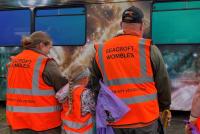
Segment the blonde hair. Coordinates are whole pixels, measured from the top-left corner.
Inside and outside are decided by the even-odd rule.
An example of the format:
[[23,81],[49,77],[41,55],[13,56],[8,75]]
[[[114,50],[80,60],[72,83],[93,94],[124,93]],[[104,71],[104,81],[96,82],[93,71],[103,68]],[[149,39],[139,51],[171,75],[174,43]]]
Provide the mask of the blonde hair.
[[33,33],[29,36],[24,36],[21,41],[22,45],[22,47],[26,49],[27,48],[34,48],[39,44],[42,42],[43,43],[46,45],[47,45],[52,41],[50,37],[47,33],[41,31],[37,31]]
[[87,67],[76,62],[71,66],[70,67],[70,72],[67,72],[70,74],[67,74],[68,81],[69,83],[69,87],[68,102],[69,108],[67,114],[70,114],[72,112],[73,108],[73,92],[74,86],[79,85],[81,85],[86,86],[89,80],[89,77],[90,73]]
[[89,46],[85,46],[84,50],[81,54],[78,50],[76,57],[76,59],[74,59],[74,63],[73,61],[64,72],[64,75],[68,78],[69,84],[68,104],[69,108],[67,114],[70,114],[73,110],[73,100],[72,95],[73,97],[73,92],[74,86],[79,85],[81,85],[86,86],[89,80],[90,72],[88,68],[90,67],[91,61],[93,59],[95,52],[94,46],[92,45],[87,45]]

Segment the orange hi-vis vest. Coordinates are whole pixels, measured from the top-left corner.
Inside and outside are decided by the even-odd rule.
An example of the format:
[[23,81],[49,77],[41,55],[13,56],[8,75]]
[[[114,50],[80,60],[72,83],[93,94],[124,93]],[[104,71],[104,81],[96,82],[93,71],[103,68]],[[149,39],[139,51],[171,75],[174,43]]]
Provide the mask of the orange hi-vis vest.
[[120,120],[114,123],[110,124],[114,127],[125,125],[130,125],[147,124],[155,120],[159,117],[159,108],[157,98],[157,92],[154,81],[153,77],[152,68],[150,60],[150,50],[151,40],[147,39],[140,38],[136,36],[128,35],[125,35],[116,37],[108,41],[103,45],[95,45],[96,53],[96,60],[101,72],[103,79],[104,83],[124,102],[129,106],[131,110]]
[[73,98],[73,103],[72,107],[73,109],[71,113],[67,114],[68,110],[68,104],[67,102],[63,104],[63,110],[61,114],[61,116],[63,124],[63,128],[67,133],[74,134],[93,134],[93,122],[91,113],[89,113],[85,116],[83,117],[81,114],[81,95],[85,89],[84,86],[79,85],[79,86],[74,87],[73,91],[72,100]]
[[44,70],[46,64],[49,59],[45,56],[35,52],[31,50],[25,50],[16,56],[11,62],[8,69],[8,79],[7,77],[8,84],[6,97],[7,103],[6,111],[7,121],[9,125],[11,125],[12,129],[16,130],[17,129],[30,129],[36,131],[42,131],[54,128],[60,126],[61,124],[60,107],[55,97],[55,92],[53,87],[47,85],[42,78],[42,74]]

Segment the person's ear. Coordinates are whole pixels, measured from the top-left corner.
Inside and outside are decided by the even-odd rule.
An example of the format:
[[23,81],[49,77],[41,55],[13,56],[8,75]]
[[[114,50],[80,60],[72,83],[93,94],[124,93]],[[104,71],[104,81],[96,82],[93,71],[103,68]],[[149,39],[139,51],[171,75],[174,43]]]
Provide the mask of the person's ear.
[[140,27],[140,31],[143,31],[143,23],[141,23]]
[[39,50],[40,49],[44,47],[44,43],[40,42],[38,46]]

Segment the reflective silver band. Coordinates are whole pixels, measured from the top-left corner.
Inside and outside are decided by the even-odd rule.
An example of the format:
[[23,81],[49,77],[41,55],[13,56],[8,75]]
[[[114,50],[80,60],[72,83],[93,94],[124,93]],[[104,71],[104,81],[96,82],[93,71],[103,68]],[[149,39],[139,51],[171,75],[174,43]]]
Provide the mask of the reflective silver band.
[[129,104],[134,104],[144,102],[153,101],[151,100],[156,100],[157,98],[157,94],[150,94],[148,95],[140,96],[128,98],[121,98],[124,103]]
[[104,45],[102,44],[100,44],[98,48],[98,58],[100,66],[102,71],[102,75],[104,78],[104,82],[108,81],[107,77],[104,66],[103,57],[103,49]]
[[146,67],[147,69],[146,63],[146,59],[145,46],[146,48],[145,43],[145,39],[142,38],[139,42],[139,49],[140,47],[139,51],[140,59],[140,64],[141,74],[142,76],[146,76],[146,72],[147,70]]
[[64,125],[69,127],[73,129],[80,129],[85,127],[93,123],[92,117],[91,117],[87,120],[88,121],[84,123],[80,123],[67,120],[63,120],[63,123]]
[[151,77],[144,77],[140,78],[124,78],[118,79],[110,80],[106,82],[105,81],[106,85],[110,86],[119,85],[132,83],[135,84],[139,84],[149,82],[154,82],[153,78]]
[[83,134],[94,134],[96,132],[93,132],[93,127],[91,128],[87,131]]
[[49,113],[59,111],[61,110],[61,107],[59,106],[53,106],[41,107],[37,107],[23,106],[8,106],[7,104],[6,109],[8,111],[15,112],[19,112],[24,113],[22,112],[27,113]]
[[33,73],[32,84],[33,87],[31,88],[34,90],[38,89],[39,85],[39,77],[41,65],[42,65],[43,57],[40,56],[37,60],[35,64]]
[[65,131],[61,133],[64,134],[93,134],[97,133],[93,131],[93,128],[91,128],[85,132],[83,133],[73,132],[70,130],[65,130],[63,126],[62,127],[62,131]]
[[37,89],[33,90],[29,89],[21,89],[13,88],[9,88],[7,91],[8,94],[16,94],[29,95],[38,96],[38,95],[42,96],[40,95],[44,96],[55,95],[55,91],[53,89],[51,90],[41,90]]

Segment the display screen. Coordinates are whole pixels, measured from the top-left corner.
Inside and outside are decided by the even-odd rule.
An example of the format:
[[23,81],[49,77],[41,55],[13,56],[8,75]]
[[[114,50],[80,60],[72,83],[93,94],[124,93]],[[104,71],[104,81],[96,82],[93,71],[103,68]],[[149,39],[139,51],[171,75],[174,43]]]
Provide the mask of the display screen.
[[172,100],[171,109],[175,110],[179,110],[188,111],[191,109],[192,101],[192,97],[195,93],[199,86],[200,82],[200,69],[199,71],[200,65],[200,54],[199,56],[200,50],[200,45],[195,45],[189,44],[187,45],[158,45],[159,48],[161,52],[169,75],[171,80],[172,96],[171,95]]
[[53,41],[54,45],[64,46],[65,45],[84,45],[86,42],[86,8],[84,7],[70,7],[66,8],[52,8],[36,9],[35,16],[35,31],[44,31],[48,33],[51,37]]
[[0,30],[1,28],[0,36],[0,46],[20,46],[21,42],[21,40],[22,36],[29,35],[31,31],[31,11],[28,9],[22,9],[18,10],[19,9],[15,10],[0,10]]
[[200,16],[200,2],[198,1],[194,1],[190,2],[169,2],[155,3],[153,4],[152,21],[152,35],[153,43],[156,44],[200,44]]

